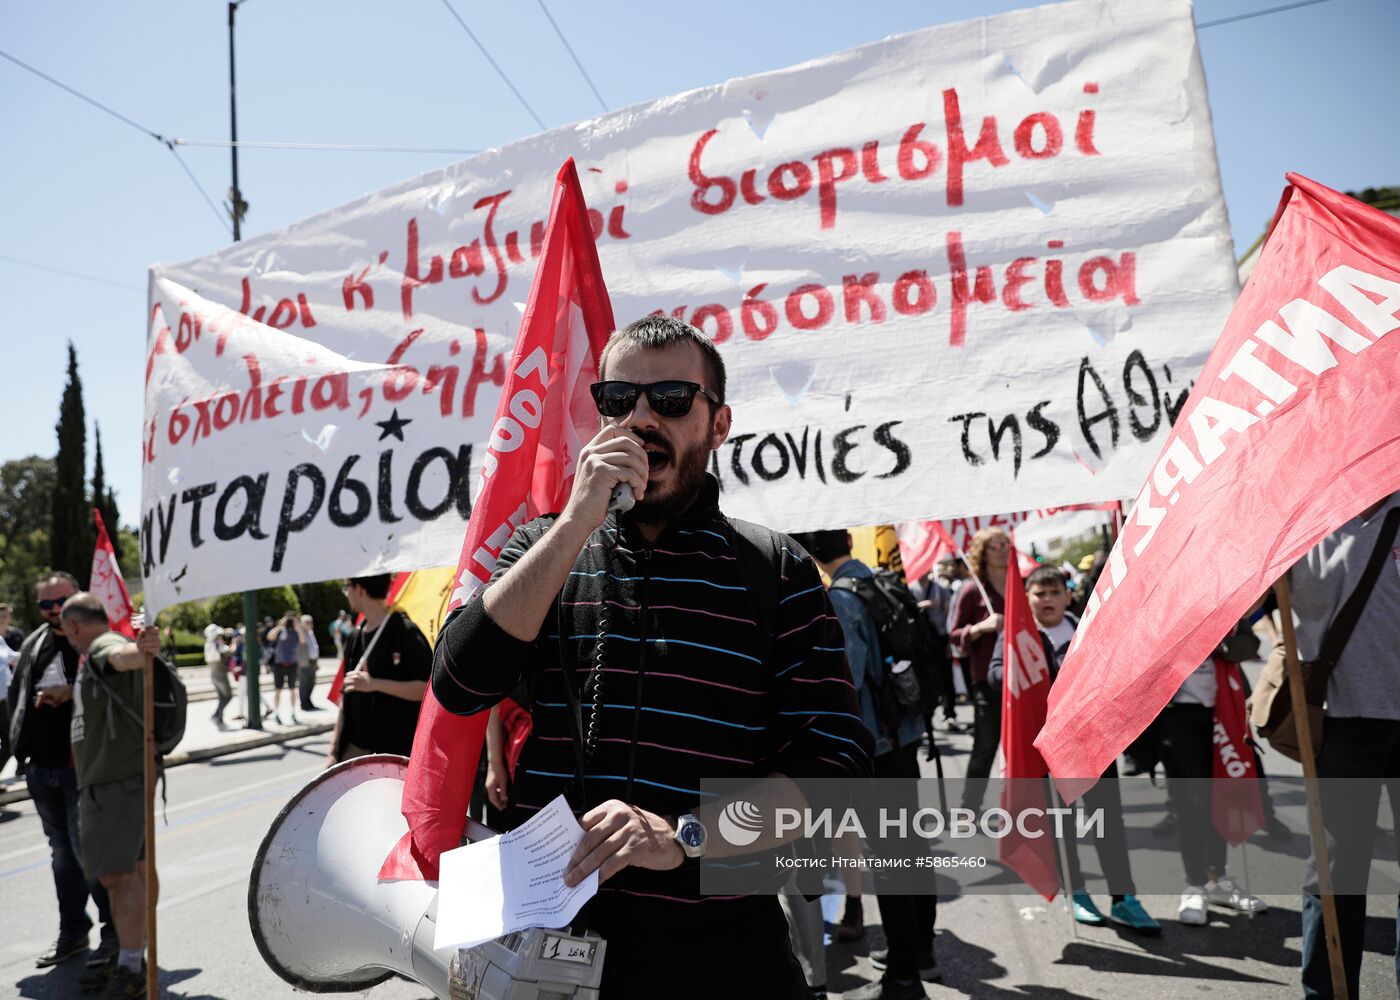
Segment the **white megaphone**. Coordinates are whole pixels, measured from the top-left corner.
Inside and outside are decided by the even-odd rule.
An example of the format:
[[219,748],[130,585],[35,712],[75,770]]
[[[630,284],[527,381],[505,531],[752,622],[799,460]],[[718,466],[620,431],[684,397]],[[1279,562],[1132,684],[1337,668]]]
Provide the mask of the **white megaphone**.
[[[596,998],[606,944],[600,938],[538,929],[519,932],[475,948],[435,950],[437,884],[417,881],[379,882],[381,864],[408,829],[400,810],[407,757],[380,753],[351,759],[326,770],[301,789],[277,816],[255,855],[248,891],[249,923],[256,946],[268,966],[289,985],[311,992],[362,992],[400,973],[429,988],[442,1000],[461,997],[488,1000],[540,997]],[[469,818],[465,838],[473,842],[495,834]]]

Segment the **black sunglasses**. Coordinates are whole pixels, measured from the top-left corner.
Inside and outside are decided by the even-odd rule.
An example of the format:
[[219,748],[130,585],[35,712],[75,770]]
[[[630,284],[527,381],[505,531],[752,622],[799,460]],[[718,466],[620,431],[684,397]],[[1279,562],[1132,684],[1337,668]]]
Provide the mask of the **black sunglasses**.
[[43,599],[38,601],[38,605],[41,610],[46,611],[56,608],[62,608],[64,604],[70,595],[66,595],[55,599]]
[[641,394],[645,392],[651,409],[660,416],[670,418],[684,417],[690,410],[697,393],[702,394],[717,407],[721,404],[717,396],[694,382],[669,380],[645,384],[622,381],[603,381],[592,384],[591,391],[600,415],[613,418],[625,416],[634,409]]

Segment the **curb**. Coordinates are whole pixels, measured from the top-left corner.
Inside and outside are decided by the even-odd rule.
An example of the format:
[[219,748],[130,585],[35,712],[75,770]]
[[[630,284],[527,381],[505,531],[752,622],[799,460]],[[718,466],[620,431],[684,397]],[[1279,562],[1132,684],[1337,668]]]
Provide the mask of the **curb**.
[[[173,767],[287,742],[305,737],[327,733],[334,729],[334,723],[320,723],[300,726],[234,743],[194,749],[189,751],[172,753],[164,758],[165,767]],[[26,786],[21,782],[18,786],[0,794],[0,806],[22,801],[28,801],[30,797]]]

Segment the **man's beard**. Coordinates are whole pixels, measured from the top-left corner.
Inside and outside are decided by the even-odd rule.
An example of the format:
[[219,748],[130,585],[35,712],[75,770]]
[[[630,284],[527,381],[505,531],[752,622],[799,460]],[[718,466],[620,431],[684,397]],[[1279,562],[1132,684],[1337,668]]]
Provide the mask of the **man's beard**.
[[698,495],[703,484],[709,459],[710,451],[706,442],[700,441],[686,451],[678,454],[673,452],[672,459],[675,474],[671,487],[664,492],[654,493],[649,489],[644,499],[636,503],[631,512],[639,522],[651,524],[672,521],[687,511]]

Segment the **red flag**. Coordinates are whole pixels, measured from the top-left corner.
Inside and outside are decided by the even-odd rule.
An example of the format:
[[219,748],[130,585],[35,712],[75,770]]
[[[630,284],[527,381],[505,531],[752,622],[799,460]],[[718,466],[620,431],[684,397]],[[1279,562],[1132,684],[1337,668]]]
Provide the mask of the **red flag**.
[[929,572],[946,556],[957,556],[964,551],[975,531],[983,527],[1002,527],[1008,529],[1032,519],[1050,517],[1064,512],[1091,510],[1117,510],[1117,502],[1077,504],[1018,513],[904,523],[897,526],[900,550],[906,578],[915,581]]
[[[573,159],[560,169],[539,262],[483,462],[482,485],[473,507],[457,569],[457,584],[450,607],[459,606],[488,581],[500,552],[517,526],[540,514],[563,509],[570,493],[577,455],[599,425],[588,387],[596,378],[598,357],[613,329],[613,317]],[[484,736],[487,712],[463,718],[444,711],[429,689],[423,702],[404,789],[402,809],[411,829],[383,864],[380,879],[437,879],[438,855],[459,845]]]
[[136,636],[131,621],[134,610],[118,565],[115,552],[100,511],[94,507],[93,511],[97,533],[96,543],[91,566],[89,591],[99,598],[106,610],[110,628],[132,639]]
[[1247,741],[1248,735],[1243,684],[1238,664],[1215,657],[1217,688],[1214,711],[1213,748],[1212,816],[1216,827],[1230,845],[1238,846],[1266,824],[1255,758]]
[[1054,899],[1060,884],[1055,858],[1056,842],[1048,813],[1047,766],[1032,742],[1044,723],[1051,680],[1049,666],[1041,634],[1032,613],[1016,558],[1008,561],[1003,642],[1002,748],[1005,762],[1005,783],[1000,804],[1012,817],[1011,829],[999,842],[1000,861],[1013,869],[1026,883],[1049,900]]
[[1400,307],[1400,221],[1300,176],[1291,173],[1270,237],[1117,539],[1052,694],[1048,722],[1036,742],[1067,798],[1076,798],[1145,727],[1260,595],[1321,538],[1400,486],[1400,392],[1394,390],[1400,355]]
[[908,580],[919,580],[933,569],[943,557],[955,554],[956,546],[940,521],[925,521],[905,523],[897,527],[902,563]]

